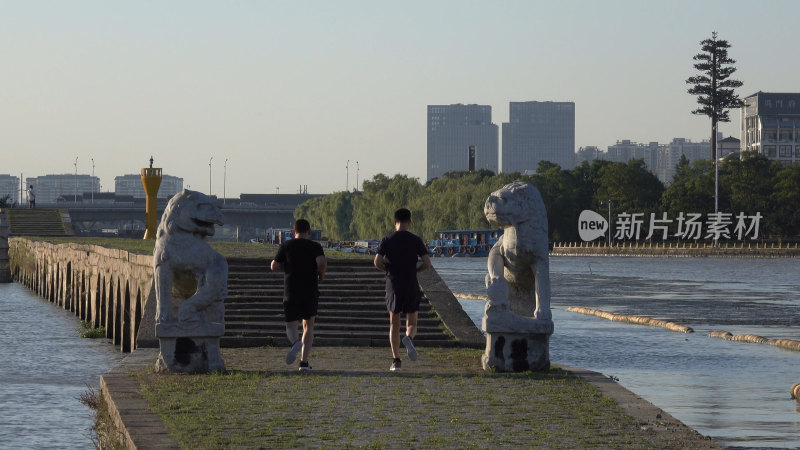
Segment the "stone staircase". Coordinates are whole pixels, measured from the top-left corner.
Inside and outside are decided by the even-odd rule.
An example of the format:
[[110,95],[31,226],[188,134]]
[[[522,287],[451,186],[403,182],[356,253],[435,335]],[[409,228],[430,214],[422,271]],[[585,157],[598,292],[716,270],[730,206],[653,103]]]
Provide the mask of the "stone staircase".
[[[385,281],[384,274],[373,267],[371,259],[329,259],[326,278],[320,285],[320,300],[317,319],[315,323],[315,346],[388,346],[389,321],[384,299]],[[282,307],[283,285],[283,273],[268,271],[269,260],[263,259],[243,259],[229,258],[228,295],[225,301],[226,333],[220,344],[225,347],[246,347],[270,345],[288,346]],[[460,344],[445,329],[440,318],[426,298],[421,305],[416,343],[423,346],[456,346]]]
[[9,226],[9,236],[69,236],[73,235],[71,224],[69,221],[69,216],[66,212],[56,209],[7,209]]

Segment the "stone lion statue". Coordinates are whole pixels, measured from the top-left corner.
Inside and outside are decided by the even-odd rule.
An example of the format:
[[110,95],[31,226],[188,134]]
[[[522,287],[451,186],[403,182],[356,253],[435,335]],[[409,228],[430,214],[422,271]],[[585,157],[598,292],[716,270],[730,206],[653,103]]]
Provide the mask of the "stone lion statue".
[[488,258],[488,273],[486,280],[490,299],[487,309],[503,310],[507,309],[523,318],[532,318],[540,320],[552,320],[550,301],[548,226],[546,209],[539,191],[529,183],[521,182],[513,182],[490,194],[484,205],[484,214],[490,224],[504,229],[502,237],[490,250]]
[[214,235],[214,226],[223,224],[221,212],[211,198],[202,193],[185,189],[170,199],[158,227],[154,253],[154,274],[156,289],[156,323],[176,322],[185,325],[207,322],[224,323],[224,300],[227,294],[227,277],[228,267],[226,259],[207,244],[206,237]]

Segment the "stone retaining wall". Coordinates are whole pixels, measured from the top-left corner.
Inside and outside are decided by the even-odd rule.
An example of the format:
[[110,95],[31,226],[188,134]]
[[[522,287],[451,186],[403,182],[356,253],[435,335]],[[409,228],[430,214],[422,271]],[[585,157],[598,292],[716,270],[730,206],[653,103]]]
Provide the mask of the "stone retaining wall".
[[[155,298],[153,278],[152,255],[135,254],[124,250],[72,243],[58,244],[30,240],[23,238],[10,238],[9,251],[11,271],[14,280],[28,287],[45,299],[67,310],[71,311],[82,320],[89,321],[96,327],[105,327],[107,337],[127,353],[137,347],[136,338],[141,327],[146,305],[154,306]],[[148,321],[148,327],[155,326]]]

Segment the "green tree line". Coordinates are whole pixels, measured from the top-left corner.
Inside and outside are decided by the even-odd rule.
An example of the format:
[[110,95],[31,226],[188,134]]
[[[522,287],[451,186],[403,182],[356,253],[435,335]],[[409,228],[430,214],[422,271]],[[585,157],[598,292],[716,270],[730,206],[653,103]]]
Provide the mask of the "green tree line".
[[[314,228],[320,228],[328,239],[336,241],[381,238],[393,229],[392,216],[396,208],[405,207],[412,211],[413,230],[427,240],[435,237],[435,231],[442,229],[477,229],[490,227],[483,214],[483,205],[490,193],[513,181],[526,181],[537,187],[541,193],[548,212],[550,240],[554,242],[579,241],[578,220],[581,211],[589,209],[602,213],[607,211],[609,199],[613,208],[612,223],[619,213],[642,213],[647,228],[651,212],[659,219],[665,211],[671,219],[682,213],[698,213],[704,216],[714,211],[714,168],[710,160],[699,160],[689,163],[685,158],[680,161],[673,183],[665,187],[656,176],[649,172],[641,160],[619,163],[597,160],[567,171],[550,162],[540,162],[536,174],[504,173],[496,174],[487,170],[472,172],[451,172],[425,184],[405,175],[388,176],[379,174],[363,182],[362,192],[339,192],[309,200],[295,209],[295,217],[308,219]],[[729,159],[719,166],[720,212],[754,214],[761,213],[759,237],[796,238],[800,230],[800,164],[785,166],[757,154],[745,154],[743,159]]]

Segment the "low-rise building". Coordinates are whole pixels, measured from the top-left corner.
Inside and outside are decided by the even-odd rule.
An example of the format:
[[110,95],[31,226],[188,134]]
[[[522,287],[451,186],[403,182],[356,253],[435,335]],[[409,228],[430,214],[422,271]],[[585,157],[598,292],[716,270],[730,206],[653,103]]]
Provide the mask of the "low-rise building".
[[743,99],[744,104],[741,111],[741,150],[760,153],[772,160],[776,160],[784,164],[789,164],[800,161],[800,93],[769,93],[760,91]]

